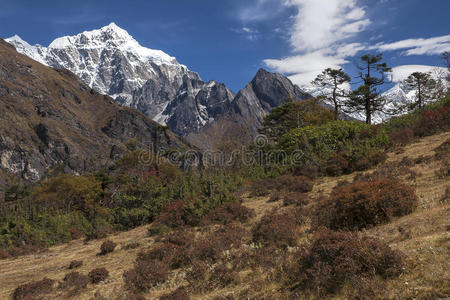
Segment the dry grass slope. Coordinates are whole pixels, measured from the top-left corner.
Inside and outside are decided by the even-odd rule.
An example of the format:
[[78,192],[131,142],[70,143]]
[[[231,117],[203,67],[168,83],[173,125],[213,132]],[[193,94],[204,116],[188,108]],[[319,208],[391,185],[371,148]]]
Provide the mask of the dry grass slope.
[[[394,249],[402,250],[407,256],[408,266],[401,276],[387,282],[387,293],[399,299],[410,299],[419,294],[419,299],[433,299],[436,289],[444,297],[449,297],[450,267],[450,207],[447,190],[450,186],[449,178],[438,174],[441,166],[437,160],[425,159],[435,154],[433,150],[450,138],[450,132],[428,137],[389,154],[388,163],[400,163],[405,156],[414,162],[410,168],[413,172],[399,173],[398,177],[413,186],[420,201],[419,208],[412,214],[399,218],[388,224],[364,230],[363,233],[380,239],[386,242]],[[95,268],[105,267],[110,274],[107,280],[97,285],[90,284],[81,294],[74,296],[75,299],[96,299],[100,293],[106,299],[124,299],[125,292],[122,275],[125,270],[131,269],[138,252],[149,248],[155,241],[147,236],[147,225],[128,232],[118,233],[107,238],[117,244],[116,250],[105,256],[98,256],[99,249],[104,240],[92,241],[85,243],[81,240],[74,241],[68,244],[52,248],[47,251],[14,259],[0,260],[0,299],[7,299],[18,285],[46,277],[61,281],[68,272],[69,263],[74,260],[83,260],[83,265],[75,271],[85,274]],[[259,197],[251,198],[246,196],[243,204],[255,210],[256,215],[247,226],[256,223],[264,215],[273,211],[280,213],[289,211],[289,207],[283,207],[280,202],[268,203],[268,197]],[[249,273],[245,271],[239,273],[240,284],[198,295],[191,299],[213,299],[217,296],[232,293],[236,295],[241,291],[251,288],[256,279]],[[319,194],[328,195],[340,180],[352,180],[358,173],[334,178],[321,178],[317,180],[314,189],[310,194],[315,197]],[[155,299],[174,290],[184,281],[183,274],[175,274],[166,283],[145,294],[146,299]],[[273,283],[258,288],[262,294],[269,295],[278,289],[277,283]],[[67,299],[68,295],[58,292],[51,299]],[[126,246],[134,243],[139,243],[138,248]],[[305,232],[307,232],[308,222],[304,222]],[[337,294],[336,299],[345,298]]]

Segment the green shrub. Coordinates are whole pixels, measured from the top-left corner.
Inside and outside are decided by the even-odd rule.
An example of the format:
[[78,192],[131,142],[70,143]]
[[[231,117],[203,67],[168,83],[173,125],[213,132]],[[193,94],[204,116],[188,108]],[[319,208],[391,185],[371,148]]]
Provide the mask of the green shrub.
[[76,176],[62,175],[64,176],[53,177],[37,186],[31,191],[31,196],[36,206],[42,211],[50,211],[61,210],[67,213],[71,211],[79,211],[83,213],[87,219],[93,219],[99,216],[104,216],[108,214],[99,203],[103,192],[102,190],[101,183],[97,181],[95,177]]
[[298,129],[294,129],[284,135],[280,138],[278,146],[282,149],[288,152],[298,156],[299,151],[303,154],[295,159],[295,163],[303,164],[307,164],[311,162],[322,164],[326,162],[335,155],[345,153],[345,159],[350,163],[357,161],[362,157],[383,149],[388,143],[388,137],[385,131],[381,128],[354,121],[334,121],[320,126],[310,126]]
[[333,112],[325,108],[314,99],[298,102],[290,102],[275,108],[272,111],[264,120],[263,125],[264,127],[263,132],[273,137],[277,138],[283,134],[293,129],[313,125],[321,125],[331,121],[335,120]]

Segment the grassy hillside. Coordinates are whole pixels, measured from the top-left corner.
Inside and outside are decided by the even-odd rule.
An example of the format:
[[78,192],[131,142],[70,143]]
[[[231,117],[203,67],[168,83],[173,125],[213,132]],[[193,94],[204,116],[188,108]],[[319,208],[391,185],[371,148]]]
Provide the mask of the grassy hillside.
[[[281,299],[289,297],[311,299],[315,298],[356,299],[372,298],[387,299],[433,299],[450,297],[449,246],[450,187],[448,177],[448,162],[450,131],[422,138],[390,152],[386,162],[372,170],[334,177],[323,177],[314,180],[313,190],[306,194],[290,191],[269,190],[257,197],[257,184],[249,184],[242,192],[242,204],[255,212],[250,217],[234,221],[226,225],[213,224],[222,219],[219,213],[198,226],[175,230],[178,235],[187,234],[194,236],[198,244],[190,247],[191,257],[203,257],[204,262],[211,260],[205,267],[208,276],[195,278],[201,268],[195,260],[185,266],[168,270],[168,279],[145,291],[133,294],[132,289],[124,283],[124,272],[133,268],[138,253],[156,249],[167,243],[167,238],[176,240],[176,236],[168,237],[164,234],[149,237],[147,225],[129,231],[112,235],[107,238],[118,244],[113,252],[103,256],[98,255],[104,239],[88,241],[76,240],[36,254],[0,260],[0,299],[7,299],[17,286],[46,278],[54,280],[53,289],[46,299],[85,299],[142,299],[156,299],[182,286],[186,289],[164,299],[188,299],[181,296],[186,292],[193,299]],[[285,272],[297,252],[311,246],[315,239],[314,228],[315,218],[313,213],[318,202],[331,194],[335,186],[343,181],[349,182],[372,173],[372,179],[395,177],[412,187],[418,199],[418,205],[414,212],[405,216],[392,218],[388,223],[359,230],[356,235],[376,238],[388,244],[392,250],[400,250],[404,256],[404,265],[399,274],[384,279],[378,275],[373,278],[361,277],[357,287],[350,280],[333,293],[322,294],[319,290],[295,289]],[[271,248],[284,237],[282,229],[274,240],[264,238],[271,246],[255,242],[255,227],[264,233],[261,220],[267,215],[279,215],[288,216],[294,211],[302,221],[291,226],[295,246]],[[105,267],[109,272],[107,279],[97,284],[88,283],[85,287],[63,285],[65,275],[74,271],[86,276],[93,268]],[[220,238],[226,235],[227,229],[234,239],[240,237],[240,241],[235,241],[233,248],[226,242],[221,254]],[[207,239],[215,237],[213,242],[218,254],[199,251],[208,247]],[[68,269],[70,263],[75,260],[83,261],[82,266],[74,270]],[[287,226],[282,220],[275,221],[274,225]],[[225,214],[228,220],[233,218]]]

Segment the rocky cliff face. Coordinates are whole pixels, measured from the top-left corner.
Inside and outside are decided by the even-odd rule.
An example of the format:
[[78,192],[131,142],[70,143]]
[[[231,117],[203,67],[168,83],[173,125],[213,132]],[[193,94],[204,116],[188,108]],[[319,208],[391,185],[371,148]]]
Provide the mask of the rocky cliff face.
[[250,131],[253,133],[259,128],[265,116],[274,108],[284,104],[288,101],[302,101],[312,96],[302,91],[287,78],[279,74],[269,72],[261,68],[257,73],[254,78],[244,89],[239,92],[233,102],[233,111],[244,119],[249,126]]
[[72,172],[82,172],[100,166],[109,164],[112,160],[126,151],[125,144],[132,138],[143,145],[151,143],[162,149],[187,148],[170,130],[161,130],[161,126],[135,110],[117,105],[112,98],[100,94],[85,84],[76,76],[67,70],[50,68],[16,52],[12,46],[0,39],[0,169],[10,174],[15,174],[27,180],[34,181],[39,179],[51,168],[58,165]]
[[261,68],[250,83],[236,95],[229,105],[224,105],[223,113],[218,116],[215,121],[203,127],[199,132],[188,134],[186,139],[197,146],[203,148],[217,148],[221,142],[228,140],[233,140],[239,144],[244,144],[249,142],[257,135],[265,116],[271,112],[273,108],[284,104],[290,101],[302,101],[312,97],[304,92],[287,78],[279,74],[269,72]]

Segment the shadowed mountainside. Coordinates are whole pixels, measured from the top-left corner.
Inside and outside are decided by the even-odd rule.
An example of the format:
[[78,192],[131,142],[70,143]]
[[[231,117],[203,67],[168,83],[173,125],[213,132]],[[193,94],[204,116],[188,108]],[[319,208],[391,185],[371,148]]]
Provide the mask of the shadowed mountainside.
[[119,106],[112,98],[99,94],[80,81],[78,77],[66,70],[47,67],[19,53],[11,45],[0,39],[0,169],[28,180],[35,181],[42,177],[48,169],[59,165],[67,170],[80,173],[100,165],[106,165],[126,151],[126,143],[132,139],[142,145],[153,143],[158,149],[188,148],[185,144],[173,133],[133,109]]

